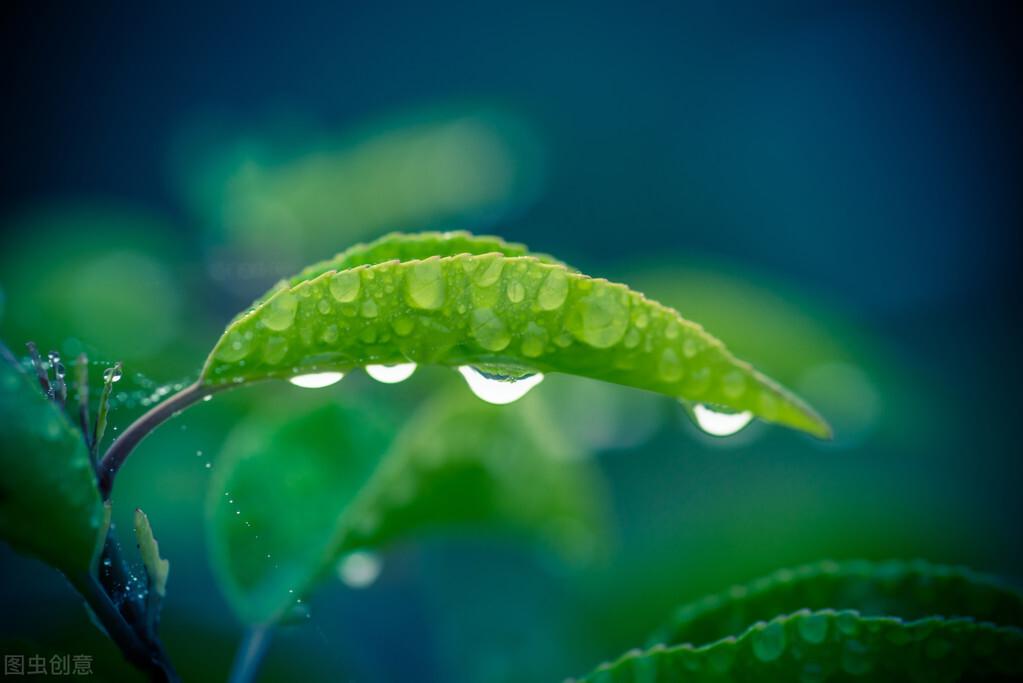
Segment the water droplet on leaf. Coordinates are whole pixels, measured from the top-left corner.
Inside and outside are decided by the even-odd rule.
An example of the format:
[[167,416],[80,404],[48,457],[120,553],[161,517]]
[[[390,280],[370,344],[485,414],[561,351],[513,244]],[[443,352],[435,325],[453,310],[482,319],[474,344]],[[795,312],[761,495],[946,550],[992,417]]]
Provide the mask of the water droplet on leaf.
[[537,294],[537,303],[541,309],[550,311],[559,308],[563,304],[567,297],[568,291],[568,279],[566,274],[560,270],[552,270],[542,284]]
[[509,376],[484,371],[472,366],[461,366],[457,369],[465,379],[469,387],[476,396],[485,401],[497,405],[502,405],[514,402],[523,396],[543,380],[544,375],[540,373],[532,373]]
[[725,410],[717,407],[713,408],[697,402],[688,411],[699,428],[707,434],[715,436],[730,436],[740,431],[752,421],[753,415],[749,411],[735,412]]
[[323,372],[300,375],[289,378],[289,382],[296,386],[306,388],[321,388],[333,385],[341,380],[345,374],[338,372]]
[[369,376],[378,381],[387,384],[399,383],[409,378],[415,371],[417,367],[416,363],[403,363],[392,365],[366,365],[365,370]]
[[361,286],[361,280],[358,272],[349,271],[337,272],[331,279],[329,283],[329,289],[332,296],[338,301],[342,303],[346,303],[354,301],[358,296]]

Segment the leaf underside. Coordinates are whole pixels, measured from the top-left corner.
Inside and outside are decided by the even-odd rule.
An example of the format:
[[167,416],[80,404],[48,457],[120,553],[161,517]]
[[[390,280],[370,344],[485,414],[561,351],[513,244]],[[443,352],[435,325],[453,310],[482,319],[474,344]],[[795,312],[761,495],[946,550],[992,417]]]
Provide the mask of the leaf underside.
[[545,544],[574,561],[599,542],[601,490],[591,466],[574,455],[575,450],[529,401],[499,408],[482,403],[460,391],[439,393],[392,441],[392,432],[380,421],[379,410],[359,404],[322,406],[307,412],[255,416],[232,432],[216,467],[207,508],[210,549],[218,579],[238,616],[247,623],[268,623],[281,618],[343,555],[356,550],[377,550],[413,536],[453,527],[497,527]]
[[8,542],[18,551],[35,556],[68,574],[83,573],[90,569],[99,545],[106,518],[89,455],[81,435],[62,412],[43,393],[35,380],[0,356],[0,471],[0,538]]
[[960,618],[931,617],[909,622],[893,617],[863,617],[854,611],[806,610],[754,625],[737,637],[732,636],[704,646],[680,645],[631,652],[612,663],[603,665],[581,680],[590,683],[634,683],[801,681],[878,681],[934,683],[958,681],[1018,681],[1023,674],[1023,630]]
[[490,249],[495,239],[433,233],[424,237],[395,235],[310,269],[231,322],[208,360],[200,381],[212,386],[326,371],[345,371],[370,364],[420,363],[452,366],[473,365],[583,376],[740,411],[822,437],[830,436],[828,424],[800,399],[729,353],[722,343],[675,311],[621,285],[579,274],[547,258],[517,254],[521,247],[503,244],[504,253],[466,253],[462,249]]

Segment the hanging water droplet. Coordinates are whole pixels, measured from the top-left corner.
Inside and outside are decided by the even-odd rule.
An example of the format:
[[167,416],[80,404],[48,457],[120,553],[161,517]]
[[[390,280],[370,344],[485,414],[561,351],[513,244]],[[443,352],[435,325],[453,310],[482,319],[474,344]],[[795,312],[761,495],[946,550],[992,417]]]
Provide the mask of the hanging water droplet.
[[341,559],[338,564],[337,569],[338,576],[348,587],[356,589],[366,588],[375,582],[381,571],[382,564],[378,556],[372,553],[364,552],[354,552]]
[[212,399],[212,395],[206,395],[206,396],[202,398],[203,402],[207,402],[211,400]]
[[391,365],[366,365],[365,370],[368,375],[377,381],[387,384],[399,383],[409,378],[415,371],[417,367],[417,363],[402,363]]
[[289,382],[296,386],[307,388],[321,388],[333,385],[341,380],[345,374],[338,372],[323,372],[300,375],[289,378]]
[[104,370],[103,377],[104,381],[112,383],[120,381],[123,374],[121,364],[116,364],[115,366],[109,367]]
[[518,400],[543,380],[544,375],[540,373],[528,373],[517,375],[504,375],[482,370],[472,366],[461,366],[457,369],[465,379],[472,392],[481,399],[489,403],[500,405],[508,404]]
[[700,403],[695,403],[687,410],[698,427],[707,434],[715,436],[730,436],[740,431],[752,421],[753,415],[748,411],[735,412],[717,407],[712,408]]

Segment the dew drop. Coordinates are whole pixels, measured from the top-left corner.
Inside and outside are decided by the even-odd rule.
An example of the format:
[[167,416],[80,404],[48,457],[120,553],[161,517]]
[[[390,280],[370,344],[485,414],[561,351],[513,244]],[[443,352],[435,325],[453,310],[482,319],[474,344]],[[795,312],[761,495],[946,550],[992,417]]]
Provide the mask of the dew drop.
[[329,283],[329,290],[331,294],[338,302],[347,303],[354,301],[358,296],[361,286],[361,282],[359,272],[348,270],[334,274]]
[[629,321],[626,307],[613,292],[603,291],[585,297],[577,301],[566,319],[566,328],[578,339],[596,348],[608,348],[615,345],[624,337]]
[[415,322],[413,319],[406,317],[401,317],[392,321],[391,326],[395,333],[399,336],[403,337],[408,335],[415,329]]
[[271,330],[280,331],[286,330],[293,324],[298,306],[298,299],[292,294],[286,292],[272,299],[265,308],[261,318],[262,323]]
[[556,269],[551,271],[546,278],[540,288],[537,294],[537,303],[541,309],[550,311],[558,308],[563,305],[567,297],[568,291],[568,279],[566,274],[561,270]]
[[304,388],[321,388],[333,385],[340,381],[345,375],[339,372],[323,372],[300,375],[289,378],[289,382],[296,386]]
[[360,314],[366,318],[375,318],[378,314],[378,306],[373,299],[367,298],[363,303],[360,309]]
[[497,282],[503,269],[503,261],[499,258],[492,258],[487,262],[485,262],[484,267],[476,272],[474,278],[474,282],[481,287],[488,287]]
[[379,576],[382,566],[381,562],[378,556],[372,553],[364,552],[353,552],[340,560],[337,566],[337,572],[340,579],[350,588],[359,589],[368,587],[374,583]]
[[671,348],[667,348],[662,352],[658,365],[658,373],[659,377],[663,382],[670,383],[674,383],[681,379],[683,375],[683,367],[676,353]]
[[745,379],[740,371],[731,371],[722,378],[722,388],[724,392],[729,398],[736,399],[740,397],[745,391]]
[[286,356],[288,349],[288,344],[285,338],[278,336],[274,336],[267,340],[263,350],[263,359],[269,364],[274,365],[280,362]]
[[473,310],[471,332],[482,348],[491,351],[500,351],[507,347],[511,340],[510,334],[503,320],[490,307]]
[[518,303],[522,301],[525,295],[525,288],[522,283],[517,280],[512,280],[508,285],[506,289],[506,294],[509,301],[513,303]]
[[461,366],[457,369],[465,379],[472,392],[479,398],[486,402],[497,405],[509,404],[519,399],[543,380],[544,375],[540,373],[534,373],[516,376],[505,376],[482,371],[472,366]]
[[387,384],[392,384],[399,383],[409,378],[415,371],[417,367],[416,363],[400,363],[402,364],[384,365],[375,364],[366,366],[365,370],[368,375],[377,381]]
[[207,395],[203,397],[202,401],[204,402],[208,402],[213,399],[212,395]]
[[434,310],[440,308],[444,300],[445,284],[440,260],[435,257],[428,260],[413,264],[408,271],[406,278],[406,293],[408,302],[412,307],[427,310]]
[[827,614],[816,613],[814,614],[808,614],[800,618],[797,623],[799,633],[802,638],[809,643],[816,644],[823,642],[827,635],[829,625]]
[[731,412],[717,408],[711,408],[701,403],[693,404],[689,412],[697,426],[707,434],[715,436],[730,436],[740,431],[752,421],[753,415],[749,411]]
[[104,370],[103,375],[104,382],[114,383],[120,381],[123,375],[122,369],[120,365],[115,365]]
[[329,303],[326,299],[320,299],[317,303],[317,309],[321,314],[326,315],[331,312],[331,307]]
[[531,321],[527,326],[521,344],[521,351],[523,355],[530,358],[534,358],[540,356],[543,352],[546,346],[548,339],[547,329]]
[[786,637],[784,625],[779,622],[772,622],[754,633],[752,641],[752,647],[755,655],[760,661],[769,662],[775,660],[784,652],[786,644]]

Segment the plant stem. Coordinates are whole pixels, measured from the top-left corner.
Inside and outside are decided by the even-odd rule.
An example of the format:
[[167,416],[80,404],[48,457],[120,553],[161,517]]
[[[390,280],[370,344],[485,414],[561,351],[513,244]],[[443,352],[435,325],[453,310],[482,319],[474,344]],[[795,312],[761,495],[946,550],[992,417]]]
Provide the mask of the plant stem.
[[108,500],[112,490],[114,479],[118,471],[137,444],[158,426],[192,404],[226,387],[212,387],[196,382],[186,387],[161,403],[155,406],[136,420],[114,441],[101,460],[98,469],[99,487],[104,500]]
[[111,601],[109,597],[93,576],[85,573],[67,577],[83,597],[111,638],[129,662],[144,672],[152,683],[177,683],[179,679],[160,645],[150,645],[142,641]]
[[233,664],[228,683],[254,683],[260,665],[271,640],[272,626],[268,625],[249,626],[240,645]]

